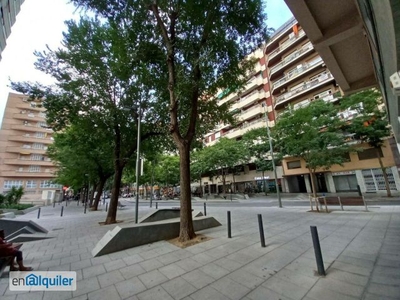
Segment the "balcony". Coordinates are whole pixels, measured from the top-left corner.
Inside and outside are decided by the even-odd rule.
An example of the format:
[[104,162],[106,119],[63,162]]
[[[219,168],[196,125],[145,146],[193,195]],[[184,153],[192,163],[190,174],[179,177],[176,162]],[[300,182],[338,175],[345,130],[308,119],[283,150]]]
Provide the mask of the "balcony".
[[299,22],[294,18],[292,18],[286,22],[275,31],[272,36],[267,45],[267,51],[269,50],[268,48],[270,48],[275,44],[284,36],[290,31],[292,31],[292,27]]
[[321,57],[319,57],[319,58],[312,62],[308,63],[304,63],[300,66],[292,70],[286,74],[286,75],[275,81],[273,83],[272,93],[274,93],[278,88],[284,86],[282,85],[287,84],[292,81],[319,66],[323,61]]
[[243,112],[239,115],[239,119],[240,121],[244,121],[253,117],[260,114],[264,113],[264,109],[261,105],[257,105],[257,106],[252,107],[249,109]]
[[269,53],[268,52],[268,56],[269,62],[271,62],[273,58],[282,53],[283,53],[283,51],[287,49],[292,45],[299,41],[301,38],[305,36],[305,34],[304,30],[301,29],[298,34],[298,35],[291,38],[285,42],[283,43],[277,48],[273,51]]
[[312,42],[308,42],[299,49],[283,59],[282,61],[270,68],[270,77],[277,72],[292,63],[309,53],[314,49],[312,44],[310,43]]
[[300,87],[296,89],[289,92],[285,93],[279,97],[276,98],[275,105],[275,109],[280,105],[281,105],[307,92],[324,84],[333,80],[335,80],[330,72],[327,72],[310,81],[306,82]]
[[266,98],[266,94],[264,90],[260,90],[262,91],[255,91],[242,98],[240,98],[238,102],[236,104],[236,108],[239,109],[248,106],[254,102],[255,101],[261,99]]
[[31,165],[40,166],[54,166],[50,159],[46,158],[43,159],[45,160],[40,160],[22,159],[4,159],[4,164],[13,165],[20,165],[27,166]]
[[231,130],[224,133],[223,136],[229,138],[236,138],[241,136],[248,131],[249,131],[255,128],[265,127],[266,125],[267,124],[265,119],[263,118],[259,118],[261,119],[257,119],[251,122],[245,122],[242,126],[232,129]]
[[27,148],[16,146],[9,146],[7,147],[6,148],[6,152],[13,153],[26,154],[24,155],[33,154],[45,154],[47,149],[47,146],[46,149],[41,149]]
[[15,113],[14,115],[13,113],[13,118],[16,119],[30,121],[34,122],[38,122],[42,121],[42,122],[46,119],[43,117],[37,115],[39,114],[27,113]]
[[31,178],[55,178],[55,174],[53,173],[57,170],[55,169],[46,169],[45,171],[35,172],[30,172],[27,170],[22,170],[6,171],[2,171],[2,177],[12,177]]
[[37,126],[29,124],[25,125],[24,124],[20,125],[11,125],[11,129],[16,130],[34,132],[41,132],[52,133],[52,129],[48,128],[40,127],[42,126]]
[[14,136],[9,136],[8,140],[11,141],[23,142],[28,143],[35,143],[52,144],[53,142],[53,140],[49,138],[39,138],[32,135],[16,135]]

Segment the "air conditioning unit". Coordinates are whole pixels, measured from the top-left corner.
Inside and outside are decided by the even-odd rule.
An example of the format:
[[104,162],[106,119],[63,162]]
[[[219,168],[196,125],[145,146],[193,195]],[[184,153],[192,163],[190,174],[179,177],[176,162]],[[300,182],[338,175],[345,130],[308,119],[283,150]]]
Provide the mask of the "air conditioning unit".
[[399,96],[400,96],[400,70],[394,73],[394,74],[390,76],[390,82],[393,92],[394,95]]

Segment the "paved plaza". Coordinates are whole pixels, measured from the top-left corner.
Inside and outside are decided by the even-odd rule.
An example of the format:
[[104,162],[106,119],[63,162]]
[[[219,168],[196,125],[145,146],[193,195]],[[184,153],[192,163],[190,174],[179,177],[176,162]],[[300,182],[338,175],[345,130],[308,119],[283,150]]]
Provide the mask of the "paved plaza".
[[[64,216],[60,217],[61,205],[41,208],[41,217],[37,221],[37,210],[17,219],[32,219],[49,231],[54,238],[33,242],[26,242],[22,247],[26,264],[38,271],[76,271],[78,280],[76,292],[11,292],[8,288],[8,270],[0,280],[0,299],[27,299],[31,300],[40,299],[121,299],[140,300],[161,299],[210,300],[227,299],[311,300],[350,299],[400,299],[400,206],[371,206],[368,212],[363,211],[363,207],[350,207],[344,212],[337,209],[330,213],[319,213],[307,212],[308,207],[236,207],[227,202],[225,206],[207,206],[207,214],[216,218],[223,226],[201,231],[211,240],[183,249],[179,248],[166,241],[146,245],[94,258],[91,251],[104,234],[116,226],[134,225],[134,206],[127,206],[118,211],[118,219],[125,221],[116,225],[98,225],[105,220],[106,211],[83,213],[83,208],[73,203],[64,208]],[[310,231],[310,225],[317,225],[327,277],[316,276],[317,269]],[[263,214],[266,248],[261,248],[257,214]],[[228,209],[232,215],[232,239],[227,238],[226,221]],[[140,206],[139,217],[155,209]]]

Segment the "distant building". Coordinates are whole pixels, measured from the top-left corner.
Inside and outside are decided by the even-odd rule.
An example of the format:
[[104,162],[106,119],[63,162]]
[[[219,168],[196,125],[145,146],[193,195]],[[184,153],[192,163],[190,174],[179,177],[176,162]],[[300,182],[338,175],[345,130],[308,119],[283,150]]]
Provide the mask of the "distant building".
[[2,29],[0,33],[0,61],[1,59],[1,54],[4,49],[5,49],[6,45],[6,40],[9,36],[11,33],[11,28],[14,23],[15,23],[17,14],[19,13],[21,5],[24,1],[25,0],[2,0],[0,3],[1,19],[1,23]]
[[[56,168],[48,157],[46,151],[49,145],[53,143],[53,131],[47,127],[45,120],[45,111],[40,101],[28,101],[28,97],[18,94],[10,93],[8,99],[5,110],[2,125],[0,132],[0,193],[5,193],[13,187],[23,187],[25,192],[21,202],[33,202],[42,203],[47,199],[54,199],[51,194],[61,190],[61,186],[52,182],[55,177]],[[43,196],[43,191],[50,191],[50,196],[45,192]]]
[[[240,140],[244,133],[251,129],[259,127],[274,126],[281,113],[288,108],[297,109],[315,100],[322,100],[328,102],[338,102],[342,92],[336,79],[328,68],[320,54],[308,38],[303,28],[296,19],[292,18],[274,32],[267,44],[252,53],[258,60],[254,70],[249,76],[245,88],[239,93],[228,90],[221,92],[218,96],[220,103],[231,102],[231,111],[235,110],[238,114],[238,122],[237,126],[221,124],[212,132],[206,135],[204,140],[206,147],[215,144],[220,137],[225,137]],[[342,166],[336,165],[327,170],[317,170],[317,192],[356,192],[359,185],[362,192],[385,192],[385,184],[375,150],[366,145],[359,145],[366,149],[362,152],[349,154],[347,162]],[[309,172],[304,161],[299,158],[292,158],[286,157],[277,169],[279,186],[283,192],[300,193],[311,193],[311,187]],[[234,178],[231,174],[227,179],[234,191],[244,192],[247,187],[262,187],[263,179],[253,163],[248,162]],[[381,150],[381,156],[388,175],[391,191],[400,191],[400,179],[397,170],[392,150],[395,146],[395,140],[389,136]],[[222,191],[221,179],[213,177],[204,176],[202,180],[205,190],[215,194]],[[272,170],[264,175],[270,187],[274,187],[274,176]],[[353,117],[352,111],[343,112],[342,118],[349,119]],[[350,138],[348,143],[359,143]]]

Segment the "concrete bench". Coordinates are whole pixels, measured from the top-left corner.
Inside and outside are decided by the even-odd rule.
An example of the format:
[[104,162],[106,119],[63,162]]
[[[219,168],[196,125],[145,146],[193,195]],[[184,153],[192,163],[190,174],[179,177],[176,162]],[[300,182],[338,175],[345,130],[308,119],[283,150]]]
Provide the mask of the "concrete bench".
[[320,205],[325,204],[326,206],[329,205],[340,205],[342,211],[343,210],[344,210],[343,206],[364,206],[366,211],[368,211],[368,209],[367,205],[363,196],[332,196],[328,197],[320,197],[318,198]]
[[[1,277],[6,267],[10,265],[13,259],[13,257],[9,256],[5,257],[0,257],[0,277]],[[18,249],[19,250],[21,248],[22,244],[19,244],[14,247]]]

